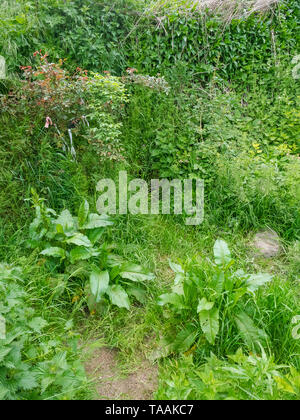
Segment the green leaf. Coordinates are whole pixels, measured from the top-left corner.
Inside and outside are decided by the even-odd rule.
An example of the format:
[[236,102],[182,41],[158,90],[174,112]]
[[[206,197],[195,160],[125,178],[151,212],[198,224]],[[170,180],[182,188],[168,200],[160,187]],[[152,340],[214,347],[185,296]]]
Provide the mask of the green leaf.
[[140,282],[149,280],[153,280],[156,276],[152,273],[146,272],[144,268],[142,266],[131,263],[126,263],[124,264],[123,264],[120,270],[121,270],[119,274],[122,278],[131,280],[136,282]]
[[173,272],[177,273],[181,273],[184,274],[184,271],[182,267],[178,264],[172,263],[174,262],[169,261],[169,265]]
[[89,204],[87,200],[84,200],[80,206],[79,208],[78,215],[78,223],[79,227],[82,227],[86,221],[89,213]]
[[59,224],[56,224],[56,229],[57,233],[62,234],[64,234],[63,226]]
[[93,248],[90,248],[88,249],[84,247],[75,247],[77,248],[73,248],[70,252],[70,260],[72,264],[79,260],[86,260],[92,257],[94,257],[99,256],[100,252]]
[[158,305],[163,306],[167,304],[171,304],[175,306],[176,308],[180,309],[184,309],[185,307],[182,296],[175,293],[167,293],[159,296],[158,301]]
[[109,226],[113,225],[113,221],[112,220],[109,216],[104,214],[103,215],[93,214],[93,213],[89,215],[88,218],[87,222],[81,227],[84,229],[94,229],[96,228]]
[[21,24],[25,24],[26,22],[26,18],[24,14],[20,15],[19,15],[15,17],[15,19],[17,22],[17,23]]
[[49,323],[42,318],[40,317],[36,317],[32,319],[28,324],[31,329],[38,333],[41,333],[42,329],[46,327],[48,324]]
[[18,379],[18,385],[21,389],[26,390],[30,390],[36,388],[38,385],[36,378],[36,375],[32,372],[28,371],[24,371],[26,372],[23,372],[14,379]]
[[129,310],[130,305],[130,301],[129,300],[128,295],[124,289],[119,285],[114,285],[108,289],[108,294],[113,304],[121,308],[125,308]]
[[214,302],[208,302],[206,298],[205,297],[200,300],[199,298],[199,301],[197,309],[197,313],[200,313],[202,311],[209,311],[213,308],[214,304]]
[[86,236],[81,233],[76,233],[76,234],[66,240],[65,242],[69,244],[74,244],[80,246],[88,247],[92,247],[92,243],[90,241],[87,236]]
[[128,294],[134,296],[140,303],[145,304],[147,299],[146,298],[146,291],[143,289],[139,287],[129,286],[126,290]]
[[173,347],[174,351],[179,352],[185,352],[190,349],[191,345],[192,346],[196,339],[198,333],[196,330],[192,330],[188,328],[189,329],[184,329],[178,333],[173,343]]
[[0,400],[4,400],[9,391],[10,390],[0,383]]
[[218,265],[224,265],[228,264],[231,260],[231,254],[227,244],[225,241],[219,239],[215,242],[214,246],[214,250],[215,262]]
[[254,292],[260,287],[272,281],[273,276],[269,275],[271,274],[264,273],[260,273],[258,274],[253,274],[248,277],[247,282],[248,290],[252,292]]
[[51,247],[47,248],[40,253],[41,255],[50,256],[57,258],[65,258],[66,254],[65,255],[65,250],[61,248],[57,247]]
[[236,315],[235,320],[239,331],[244,341],[251,350],[257,351],[261,350],[260,349],[259,343],[265,343],[268,339],[267,333],[261,329],[256,326],[251,318],[244,312],[240,312],[240,313]]
[[217,296],[220,296],[222,294],[224,287],[225,279],[224,272],[222,271],[218,273],[215,273],[212,278],[210,286],[216,292]]
[[41,381],[41,393],[43,394],[51,384],[55,381],[55,377],[51,376],[44,376]]
[[215,339],[219,331],[219,312],[218,308],[214,308],[210,310],[205,310],[200,312],[199,315],[201,327],[204,334],[209,343],[213,345],[215,343]]
[[5,348],[1,348],[0,351],[0,362],[2,362],[7,354],[10,353],[11,349],[12,348],[3,347]]
[[107,291],[109,283],[109,274],[107,270],[101,272],[93,271],[90,276],[90,286],[92,294],[94,295],[96,299],[96,303],[98,303],[101,299],[102,295]]
[[94,244],[100,239],[104,232],[104,229],[102,228],[97,228],[93,229],[90,229],[88,232],[88,236],[90,241]]

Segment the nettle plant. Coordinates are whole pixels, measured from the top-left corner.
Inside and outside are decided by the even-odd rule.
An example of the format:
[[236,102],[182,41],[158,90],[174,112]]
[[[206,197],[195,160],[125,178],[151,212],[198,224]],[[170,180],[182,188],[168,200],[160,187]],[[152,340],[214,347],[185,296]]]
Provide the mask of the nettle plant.
[[39,254],[56,261],[56,269],[64,274],[67,281],[71,279],[74,281],[78,279],[89,280],[85,288],[87,304],[91,313],[103,311],[110,303],[119,307],[129,310],[130,306],[130,298],[135,298],[139,303],[144,303],[146,298],[146,282],[154,279],[154,275],[141,266],[127,261],[113,253],[113,246],[101,241],[102,236],[106,228],[113,225],[112,219],[106,214],[101,215],[89,212],[89,205],[86,200],[81,204],[76,218],[67,210],[63,210],[58,216],[54,210],[46,207],[41,199],[34,193],[33,201],[36,211],[36,217],[30,226],[30,247],[43,249]]
[[156,395],[157,399],[206,400],[260,400],[297,399],[300,395],[300,383],[299,374],[294,368],[290,367],[289,372],[284,374],[286,366],[276,364],[273,356],[268,356],[263,349],[261,355],[253,354],[245,355],[240,347],[235,354],[229,355],[226,360],[220,360],[212,353],[206,359],[205,363],[199,366],[196,364],[192,355],[184,356],[178,360],[174,361],[170,360],[171,374],[169,368],[167,371],[167,376],[162,378],[159,388]]
[[170,267],[176,274],[171,293],[160,295],[158,305],[169,307],[175,328],[163,340],[164,347],[163,355],[175,352],[184,352],[188,350],[200,339],[204,337],[212,347],[218,338],[220,346],[225,343],[229,335],[236,334],[242,338],[247,347],[253,351],[261,352],[261,347],[267,345],[268,337],[265,331],[257,326],[249,314],[253,307],[255,294],[258,289],[272,280],[272,276],[268,274],[248,274],[241,270],[235,270],[230,251],[226,242],[220,239],[215,242],[214,249],[214,262],[210,261],[192,262],[188,263],[185,269],[179,264],[170,263]]
[[57,399],[59,395],[61,399],[71,399],[76,398],[77,392],[85,388],[88,383],[86,377],[84,369],[74,349],[78,340],[78,336],[72,332],[72,320],[67,321],[63,337],[46,332],[48,322],[37,314],[30,296],[25,290],[23,274],[21,269],[1,263],[0,268],[0,400]]
[[128,102],[129,98],[124,85],[120,78],[113,76],[107,71],[104,76],[98,73],[92,73],[92,77],[87,81],[87,97],[88,105],[87,116],[91,123],[91,127],[87,136],[88,142],[92,144],[98,155],[113,160],[124,160],[123,153],[123,148],[120,140],[122,123],[117,120],[123,115],[125,104]]

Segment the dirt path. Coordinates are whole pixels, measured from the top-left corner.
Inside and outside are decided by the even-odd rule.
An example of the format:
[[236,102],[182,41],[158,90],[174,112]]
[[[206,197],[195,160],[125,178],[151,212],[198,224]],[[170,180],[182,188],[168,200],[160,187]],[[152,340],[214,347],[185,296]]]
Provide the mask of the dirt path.
[[98,396],[96,399],[107,399],[124,400],[128,399],[141,400],[153,399],[153,394],[157,388],[157,366],[152,365],[149,361],[144,360],[137,370],[126,377],[120,374],[120,369],[118,369],[117,355],[117,351],[104,347],[94,351],[85,364],[87,376],[95,380],[95,385]]

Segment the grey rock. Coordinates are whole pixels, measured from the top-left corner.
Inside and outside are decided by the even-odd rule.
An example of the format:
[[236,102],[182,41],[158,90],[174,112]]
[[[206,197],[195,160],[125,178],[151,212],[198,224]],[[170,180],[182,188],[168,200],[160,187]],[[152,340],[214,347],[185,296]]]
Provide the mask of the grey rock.
[[276,256],[280,254],[282,250],[282,245],[281,247],[280,239],[277,233],[271,230],[266,230],[257,233],[254,238],[253,246],[259,251],[259,255],[264,257],[267,258],[271,258]]

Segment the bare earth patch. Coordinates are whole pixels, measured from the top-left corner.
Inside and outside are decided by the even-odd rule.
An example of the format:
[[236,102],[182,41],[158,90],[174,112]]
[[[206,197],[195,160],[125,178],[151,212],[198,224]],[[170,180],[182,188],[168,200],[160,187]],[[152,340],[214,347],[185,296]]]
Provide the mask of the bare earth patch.
[[123,376],[118,368],[117,355],[117,351],[104,347],[95,350],[85,364],[85,368],[88,376],[89,377],[95,380],[95,384],[98,396],[96,399],[121,400],[131,399],[138,400],[145,400],[153,398],[153,394],[157,388],[157,367],[153,365],[148,361],[144,360],[138,369],[134,372],[125,377]]
[[263,231],[259,232],[255,235],[253,245],[256,250],[259,251],[259,255],[263,256],[266,258],[271,258],[276,256],[279,255],[282,250],[280,239],[276,232],[275,232],[271,230],[265,230],[267,231]]

